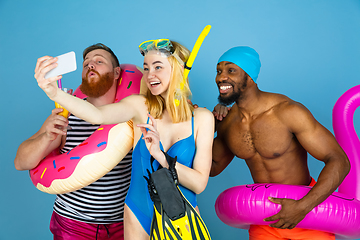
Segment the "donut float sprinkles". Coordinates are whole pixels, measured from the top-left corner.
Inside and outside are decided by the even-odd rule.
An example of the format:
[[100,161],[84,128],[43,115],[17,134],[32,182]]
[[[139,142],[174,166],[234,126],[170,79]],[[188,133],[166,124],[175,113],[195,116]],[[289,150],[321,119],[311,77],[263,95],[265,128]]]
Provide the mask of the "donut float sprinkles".
[[[92,135],[79,145],[67,153],[61,154],[51,153],[41,161],[37,167],[29,171],[30,177],[34,185],[41,191],[52,194],[61,194],[77,190],[92,183],[102,177],[120,162],[132,148],[133,142],[133,129],[132,120],[125,123],[106,125],[101,125]],[[115,103],[126,97],[133,94],[139,94],[141,90],[142,69],[130,64],[120,64],[121,70],[119,82],[115,98]],[[74,92],[74,96],[81,98],[87,97],[78,89]]]
[[[298,228],[311,229],[334,233],[337,239],[353,239],[360,238],[360,152],[360,142],[355,130],[353,122],[354,111],[360,106],[360,85],[348,90],[338,99],[333,109],[333,122],[334,134],[338,142],[345,152],[350,160],[351,168],[350,172],[340,186],[338,191],[330,195],[327,199],[312,210],[297,226]],[[277,213],[281,210],[281,205],[275,204],[268,200],[269,196],[277,198],[288,198],[298,200],[307,194],[312,187],[277,184],[267,183],[269,184],[255,184],[236,186],[223,191],[218,197],[215,204],[215,208],[217,215],[221,221],[230,226],[238,228],[248,229],[251,224],[260,225],[271,224],[262,220]]]

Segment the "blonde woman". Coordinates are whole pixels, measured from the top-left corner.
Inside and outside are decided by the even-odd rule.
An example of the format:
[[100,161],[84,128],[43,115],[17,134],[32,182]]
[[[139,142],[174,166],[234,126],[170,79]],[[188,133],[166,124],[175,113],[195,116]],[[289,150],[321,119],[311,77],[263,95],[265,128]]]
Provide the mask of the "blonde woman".
[[[43,89],[50,99],[59,103],[75,115],[91,123],[104,124],[111,124],[125,122],[132,119],[134,123],[134,143],[132,177],[129,191],[125,201],[125,213],[124,217],[125,231],[125,239],[149,239],[151,221],[153,213],[153,203],[150,198],[146,181],[143,176],[148,176],[147,169],[152,173],[152,168],[156,169],[160,166],[168,168],[165,153],[172,157],[177,157],[176,168],[181,190],[193,207],[197,207],[196,196],[204,190],[207,184],[212,160],[211,152],[214,133],[214,118],[211,112],[204,108],[194,108],[187,101],[191,93],[189,88],[188,79],[184,79],[184,66],[190,54],[189,50],[176,42],[165,39],[144,41],[139,47],[140,51],[144,57],[144,72],[143,79],[146,83],[148,88],[145,95],[133,95],[126,98],[117,103],[103,106],[97,108],[81,100],[66,94],[57,88],[56,82],[62,76],[44,79],[45,73],[57,66],[54,59],[41,64],[37,79],[39,86]],[[152,164],[150,160],[152,155],[155,160]],[[96,76],[93,81],[97,81]]]

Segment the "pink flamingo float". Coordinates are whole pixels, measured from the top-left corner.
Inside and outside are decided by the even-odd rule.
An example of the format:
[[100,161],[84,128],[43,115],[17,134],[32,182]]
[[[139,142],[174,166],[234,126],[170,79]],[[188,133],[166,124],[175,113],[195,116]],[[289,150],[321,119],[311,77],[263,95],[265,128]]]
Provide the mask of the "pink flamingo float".
[[[360,238],[360,149],[360,142],[355,130],[353,122],[353,118],[355,111],[360,105],[360,84],[345,92],[337,101],[333,109],[333,126],[336,139],[347,155],[351,164],[351,170],[339,188],[338,192],[334,192],[327,199],[312,210],[297,226],[298,228],[312,229],[335,233],[338,239],[351,239]],[[236,186],[228,189],[221,193],[216,200],[215,207],[216,212],[221,221],[230,226],[244,229],[248,229],[251,224],[262,225],[266,224],[263,219],[273,215],[280,211],[281,206],[268,201],[268,197],[299,199],[306,195],[311,188],[307,186],[300,186],[276,184],[268,183],[270,184],[255,184]]]

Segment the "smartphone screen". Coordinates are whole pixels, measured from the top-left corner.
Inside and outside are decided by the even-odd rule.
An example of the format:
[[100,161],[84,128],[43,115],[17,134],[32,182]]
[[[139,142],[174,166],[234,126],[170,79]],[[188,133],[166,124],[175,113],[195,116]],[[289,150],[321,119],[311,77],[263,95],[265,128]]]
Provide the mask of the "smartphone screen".
[[57,56],[58,60],[58,62],[57,60],[58,65],[57,67],[51,70],[45,75],[45,79],[56,76],[62,75],[76,70],[77,69],[75,53],[76,52],[73,51]]

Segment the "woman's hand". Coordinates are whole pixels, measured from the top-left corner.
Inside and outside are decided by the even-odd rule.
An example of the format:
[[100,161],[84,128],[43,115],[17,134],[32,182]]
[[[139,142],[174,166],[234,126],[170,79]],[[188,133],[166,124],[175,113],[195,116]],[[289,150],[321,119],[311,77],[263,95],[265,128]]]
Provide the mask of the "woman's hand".
[[52,78],[45,79],[45,74],[49,72],[51,70],[57,67],[57,62],[56,64],[57,59],[49,56],[45,56],[38,59],[37,62],[34,76],[36,79],[40,88],[45,92],[50,99],[52,99],[56,96],[58,89],[56,82],[58,80],[62,78],[62,76],[50,77]]
[[149,114],[148,115],[151,121],[151,124],[139,124],[136,126],[141,128],[140,129],[143,135],[143,139],[145,140],[146,146],[148,149],[151,155],[164,167],[168,167],[168,165],[165,156],[161,150],[160,147],[160,136],[158,131],[157,130],[157,124],[155,119]]

